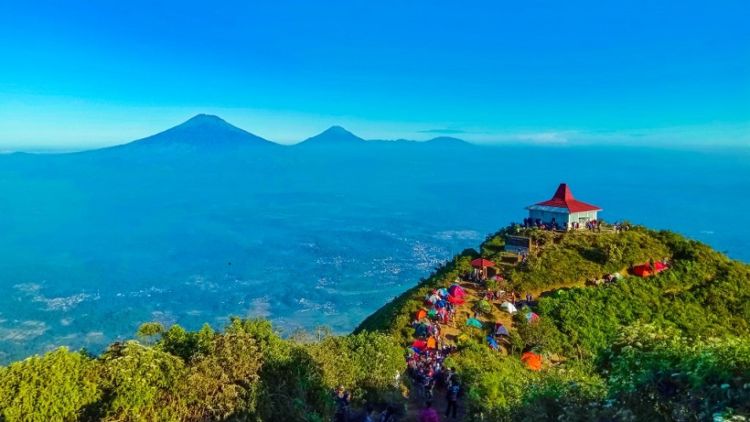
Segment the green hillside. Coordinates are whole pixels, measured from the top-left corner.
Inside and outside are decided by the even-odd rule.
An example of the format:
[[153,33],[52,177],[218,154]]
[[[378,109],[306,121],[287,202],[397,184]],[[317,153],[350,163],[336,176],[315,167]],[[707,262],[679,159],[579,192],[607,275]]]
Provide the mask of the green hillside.
[[[234,319],[219,332],[206,325],[196,333],[152,323],[143,324],[134,340],[113,344],[99,357],[63,348],[0,368],[0,421],[106,420],[117,421],[163,420],[324,421],[332,418],[331,390],[341,384],[353,393],[353,408],[389,403],[398,405],[405,413],[402,420],[410,420],[416,403],[413,385],[405,374],[405,351],[416,335],[412,323],[429,293],[458,281],[468,292],[466,303],[459,307],[456,327],[445,327],[449,343],[458,346],[446,363],[456,368],[465,391],[460,402],[467,420],[718,420],[750,415],[750,267],[676,234],[633,227],[624,231],[581,231],[562,233],[508,227],[489,237],[478,251],[468,249],[363,321],[351,336],[334,336],[323,329],[282,339],[268,321]],[[532,294],[535,300],[513,317],[500,309],[500,301],[478,304],[487,284],[467,282],[472,260],[481,256],[497,263],[506,280],[490,287]],[[486,327],[503,320],[511,333],[498,351],[487,346],[488,328],[468,328],[464,323],[474,312]],[[516,262],[502,249],[507,234],[529,236],[534,246],[525,262]],[[632,265],[667,259],[670,269],[645,279],[627,274]],[[532,372],[519,358],[529,350],[542,357],[542,370]],[[615,273],[623,275],[608,284],[590,282]],[[529,322],[522,316],[532,309],[540,319]]]

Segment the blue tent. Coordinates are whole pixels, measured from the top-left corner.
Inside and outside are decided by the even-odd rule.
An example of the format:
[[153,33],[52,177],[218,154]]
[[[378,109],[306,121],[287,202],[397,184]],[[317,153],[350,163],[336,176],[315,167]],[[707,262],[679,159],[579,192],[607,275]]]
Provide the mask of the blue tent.
[[496,341],[492,336],[488,336],[487,339],[490,349],[497,350],[499,347]]

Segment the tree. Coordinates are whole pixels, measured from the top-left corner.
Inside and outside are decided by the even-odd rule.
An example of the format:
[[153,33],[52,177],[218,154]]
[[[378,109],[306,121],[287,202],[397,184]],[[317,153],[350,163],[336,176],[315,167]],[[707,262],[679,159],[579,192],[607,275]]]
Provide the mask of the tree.
[[175,420],[180,418],[184,411],[184,403],[182,397],[177,393],[179,386],[184,385],[186,377],[186,370],[183,360],[158,348],[146,346],[134,341],[129,341],[120,347],[111,347],[101,358],[101,374],[105,400],[102,404],[99,416],[105,419],[133,421],[140,420]]
[[146,342],[153,342],[156,336],[163,333],[165,331],[164,327],[161,323],[155,322],[147,322],[140,325],[135,335],[140,339]]
[[11,421],[74,421],[85,411],[86,407],[95,404],[100,398],[102,393],[97,384],[95,362],[83,354],[69,351],[64,347],[40,356],[34,356],[22,361],[13,363],[6,368],[0,367],[0,420]]

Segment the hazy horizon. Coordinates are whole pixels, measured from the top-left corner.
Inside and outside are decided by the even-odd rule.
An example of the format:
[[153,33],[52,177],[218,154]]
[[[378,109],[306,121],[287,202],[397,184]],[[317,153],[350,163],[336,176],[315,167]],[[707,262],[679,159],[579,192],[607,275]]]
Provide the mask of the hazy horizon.
[[[620,147],[629,148],[634,147],[654,149],[683,150],[748,150],[750,143],[741,143],[697,142],[693,135],[693,142],[669,142],[655,143],[650,139],[638,140],[643,134],[631,134],[626,137],[620,138],[620,142],[597,142],[596,133],[569,133],[565,136],[552,134],[537,134],[529,133],[507,134],[491,139],[477,141],[471,134],[458,131],[427,130],[417,132],[415,137],[395,136],[390,138],[361,136],[365,141],[390,141],[405,140],[421,142],[444,137],[460,139],[476,146],[493,147],[517,147],[521,146],[548,147]],[[185,123],[189,118],[171,126],[156,129],[152,132],[140,135],[136,138],[120,139],[110,142],[87,144],[79,144],[73,143],[65,145],[6,146],[5,148],[0,147],[0,154],[20,152],[30,153],[51,154],[79,152],[111,147],[125,144],[149,137]],[[360,133],[347,127],[337,124],[323,128],[317,132],[308,134],[301,138],[289,141],[271,139],[248,128],[234,124],[229,120],[230,125],[240,128],[252,134],[283,146],[293,146],[302,143],[305,139],[319,134],[332,127],[341,127],[359,137]],[[215,116],[224,119],[220,116],[206,113],[199,113],[192,117],[203,115]],[[622,142],[627,137],[635,140],[635,142]]]

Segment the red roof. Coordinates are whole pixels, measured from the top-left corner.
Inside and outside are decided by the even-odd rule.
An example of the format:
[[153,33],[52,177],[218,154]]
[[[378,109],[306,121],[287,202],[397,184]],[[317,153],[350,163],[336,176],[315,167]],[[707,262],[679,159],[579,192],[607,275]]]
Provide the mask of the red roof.
[[538,203],[535,205],[563,208],[567,208],[571,212],[599,211],[601,208],[597,206],[585,203],[574,198],[570,189],[566,183],[561,183],[554,195],[550,200]]
[[472,267],[479,268],[489,267],[493,267],[495,266],[494,262],[488,260],[483,258],[478,258],[470,262],[471,263]]

